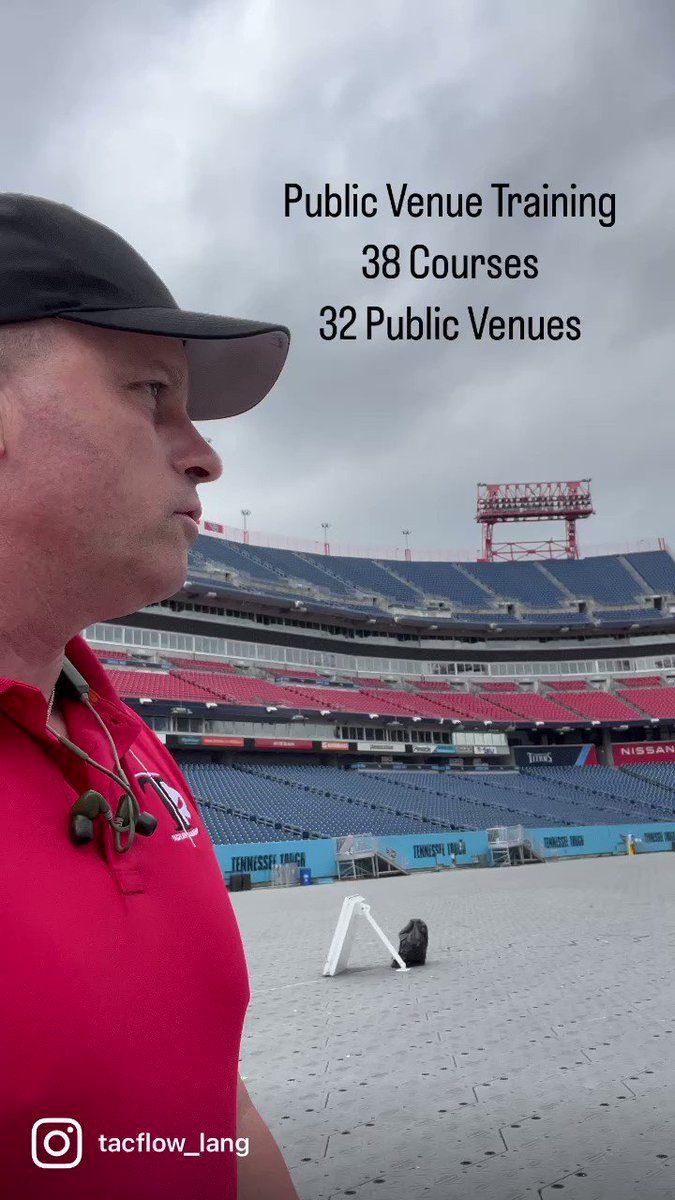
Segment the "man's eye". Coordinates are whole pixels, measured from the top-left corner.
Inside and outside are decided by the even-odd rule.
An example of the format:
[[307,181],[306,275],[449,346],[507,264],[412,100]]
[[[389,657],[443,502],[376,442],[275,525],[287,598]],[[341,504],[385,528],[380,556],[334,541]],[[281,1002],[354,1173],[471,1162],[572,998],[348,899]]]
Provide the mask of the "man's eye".
[[157,388],[157,394],[154,399],[159,399],[160,394],[164,389],[166,385],[159,381],[147,381],[143,386],[150,388]]

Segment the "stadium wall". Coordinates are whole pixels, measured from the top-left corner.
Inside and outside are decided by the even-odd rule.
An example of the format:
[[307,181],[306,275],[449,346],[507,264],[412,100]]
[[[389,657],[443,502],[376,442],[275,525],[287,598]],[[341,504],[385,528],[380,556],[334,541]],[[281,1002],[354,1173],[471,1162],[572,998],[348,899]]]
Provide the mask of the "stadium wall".
[[[626,854],[625,836],[630,833],[636,842],[638,853],[670,851],[675,840],[675,818],[669,822],[646,824],[625,824],[594,827],[529,827],[528,832],[542,848],[545,859]],[[233,873],[248,873],[254,885],[272,883],[272,867],[286,863],[293,863],[311,870],[313,880],[332,881],[338,877],[335,839],[310,839],[284,842],[215,845],[214,849],[226,883]],[[486,831],[440,832],[435,834],[377,837],[367,839],[381,851],[394,850],[399,863],[409,871],[452,865],[451,855],[455,853],[458,866],[488,865],[489,861],[488,837]]]

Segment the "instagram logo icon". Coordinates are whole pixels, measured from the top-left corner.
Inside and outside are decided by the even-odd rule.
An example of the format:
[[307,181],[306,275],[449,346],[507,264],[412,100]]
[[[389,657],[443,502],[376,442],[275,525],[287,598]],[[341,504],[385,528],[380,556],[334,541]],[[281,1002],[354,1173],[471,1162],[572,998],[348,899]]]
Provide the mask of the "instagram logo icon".
[[78,1165],[82,1157],[82,1126],[73,1118],[42,1118],[35,1122],[32,1128],[31,1150],[33,1162],[39,1167],[49,1169],[69,1169]]

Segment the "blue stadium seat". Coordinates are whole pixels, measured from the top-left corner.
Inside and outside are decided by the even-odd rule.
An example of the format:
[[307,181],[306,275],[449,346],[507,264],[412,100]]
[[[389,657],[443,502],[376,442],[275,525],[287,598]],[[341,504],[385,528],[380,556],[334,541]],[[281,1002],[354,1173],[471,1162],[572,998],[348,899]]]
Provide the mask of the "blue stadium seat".
[[531,767],[519,772],[484,772],[472,774],[457,772],[360,771],[320,766],[252,763],[229,767],[193,761],[180,762],[194,795],[205,798],[200,807],[211,836],[217,842],[289,841],[305,832],[316,836],[337,837],[349,834],[394,835],[426,832],[482,830],[497,825],[522,824],[530,828],[616,824],[631,820],[650,821],[675,820],[675,766],[659,765],[639,768],[639,773],[603,767]]

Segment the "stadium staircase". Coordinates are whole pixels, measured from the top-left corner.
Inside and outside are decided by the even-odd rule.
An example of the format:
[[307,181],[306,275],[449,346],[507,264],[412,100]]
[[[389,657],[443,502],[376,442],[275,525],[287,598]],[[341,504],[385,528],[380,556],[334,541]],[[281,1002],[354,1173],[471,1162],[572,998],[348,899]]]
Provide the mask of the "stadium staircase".
[[472,574],[461,563],[457,562],[453,564],[456,570],[462,575],[471,583],[485,593],[488,598],[496,606],[499,602],[504,602],[507,598],[501,595],[483,581]]
[[374,839],[351,836],[338,840],[336,857],[339,879],[354,879],[375,878],[407,875],[410,873],[399,860],[396,852],[392,849],[380,849]]
[[536,565],[538,569],[547,579],[553,586],[560,590],[561,594],[561,603],[566,598],[571,601],[576,601],[577,597],[563,582],[555,577],[551,572],[547,570],[543,562],[538,562]]
[[271,572],[278,577],[287,590],[290,586],[300,586],[307,582],[297,578],[292,578],[289,574],[270,562],[266,562],[260,558],[248,547],[238,546],[237,551],[244,559],[259,567],[262,567],[266,573]]
[[380,560],[376,560],[376,565],[398,583],[405,586],[412,592],[415,597],[419,597],[420,601],[419,608],[423,609],[427,607],[431,597],[420,588],[410,581],[397,574],[390,564]]
[[[322,839],[325,835],[318,831],[305,831],[302,827],[293,825],[286,822],[276,821],[231,805],[226,805],[218,801],[203,796],[195,797],[202,817],[206,816],[209,811],[219,812],[229,816],[235,816],[269,831],[268,836],[270,841],[307,839],[312,840]],[[281,840],[278,834],[283,834]],[[217,842],[218,838],[212,839]]]
[[[346,580],[332,571],[322,562],[315,561],[317,556],[309,556],[299,551],[294,551],[296,557],[317,571],[326,576],[326,590],[331,591],[329,586],[330,582],[337,583],[342,593],[344,592],[346,585]],[[359,593],[364,590],[354,587],[354,592]],[[350,599],[355,599],[358,597],[354,596]]]
[[646,595],[654,594],[654,590],[639,573],[632,563],[626,557],[621,555],[618,560],[624,568],[636,581],[639,585],[642,592]]
[[546,861],[543,848],[528,832],[523,826],[490,828],[487,832],[488,844],[494,866],[512,866],[533,863],[542,863]]

